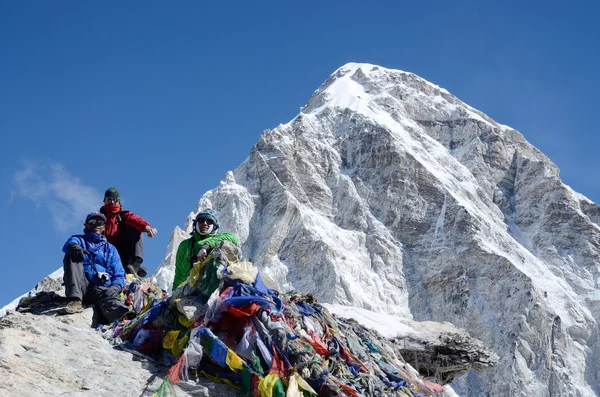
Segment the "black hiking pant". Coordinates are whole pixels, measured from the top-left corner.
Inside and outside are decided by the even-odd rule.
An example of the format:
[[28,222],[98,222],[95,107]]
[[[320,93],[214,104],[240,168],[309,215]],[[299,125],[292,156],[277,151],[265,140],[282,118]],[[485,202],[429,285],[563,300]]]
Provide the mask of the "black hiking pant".
[[131,265],[139,267],[143,261],[143,252],[144,244],[143,233],[138,231],[134,226],[124,225],[125,229],[120,240],[112,244],[117,248],[123,267]]
[[87,279],[81,262],[74,262],[69,254],[65,254],[63,261],[63,266],[64,274],[63,278],[65,285],[65,294],[67,298],[76,298],[80,300],[85,304],[93,304],[100,312],[109,324],[119,318],[129,311],[128,307],[121,302],[118,296],[119,292],[116,288],[101,286],[94,284]]

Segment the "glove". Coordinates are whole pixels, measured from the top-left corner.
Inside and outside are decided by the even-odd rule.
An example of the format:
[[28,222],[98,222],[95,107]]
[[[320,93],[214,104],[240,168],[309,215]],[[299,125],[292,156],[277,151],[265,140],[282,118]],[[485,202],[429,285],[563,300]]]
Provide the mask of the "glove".
[[81,246],[76,243],[72,243],[74,244],[69,245],[69,252],[71,257],[74,262],[82,262],[84,258],[84,253],[87,253]]
[[116,295],[117,295],[121,292],[121,288],[120,285],[116,284],[111,284],[109,287],[110,290],[114,290],[115,294]]
[[203,246],[202,246],[197,255],[197,260],[201,262],[206,258],[208,254],[208,249],[209,251],[210,247],[209,245],[205,245]]

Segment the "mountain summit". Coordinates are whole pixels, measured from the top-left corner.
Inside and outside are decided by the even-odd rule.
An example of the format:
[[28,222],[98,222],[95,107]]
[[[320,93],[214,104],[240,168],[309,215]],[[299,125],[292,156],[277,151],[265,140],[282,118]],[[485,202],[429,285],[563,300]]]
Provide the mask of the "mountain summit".
[[175,228],[164,261],[154,274],[159,283],[168,290],[172,285],[176,247],[189,234],[194,214],[208,206],[220,213],[221,229],[239,235],[244,256],[259,266],[262,275],[282,291],[314,292],[320,302],[349,305],[418,320],[446,321],[469,331],[501,357],[497,366],[490,371],[469,373],[451,384],[461,396],[600,396],[600,353],[598,349],[600,302],[598,279],[600,272],[600,207],[561,182],[558,168],[517,131],[492,120],[439,87],[413,74],[369,64],[350,63],[337,70],[326,80],[292,121],[264,132],[246,160],[202,197],[182,228]]

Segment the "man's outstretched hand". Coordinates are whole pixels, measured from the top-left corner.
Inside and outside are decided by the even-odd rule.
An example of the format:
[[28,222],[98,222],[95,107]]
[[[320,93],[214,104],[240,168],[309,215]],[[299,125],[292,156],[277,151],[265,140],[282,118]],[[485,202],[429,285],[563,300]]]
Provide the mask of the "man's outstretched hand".
[[155,228],[149,227],[151,226],[147,226],[146,225],[145,230],[147,234],[150,238],[154,237],[158,232],[159,231]]

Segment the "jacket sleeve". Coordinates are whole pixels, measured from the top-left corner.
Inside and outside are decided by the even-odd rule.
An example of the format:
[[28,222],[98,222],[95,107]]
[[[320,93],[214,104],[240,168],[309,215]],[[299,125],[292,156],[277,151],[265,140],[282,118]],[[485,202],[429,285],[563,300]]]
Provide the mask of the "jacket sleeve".
[[115,247],[111,244],[107,243],[109,251],[108,259],[109,263],[107,267],[110,273],[111,285],[115,284],[120,286],[121,290],[124,288],[124,284],[125,272],[119,255]]
[[190,270],[189,259],[186,254],[189,250],[189,244],[193,244],[193,239],[188,239],[181,242],[178,248],[176,256],[175,273],[172,290],[175,290],[179,285],[185,281],[189,274]]
[[144,232],[146,226],[151,226],[147,221],[135,214],[129,211],[121,211],[121,215],[125,224],[133,227],[140,232]]
[[235,234],[227,232],[223,232],[216,235],[215,236],[208,239],[204,242],[201,243],[209,245],[211,250],[215,248],[217,244],[223,241],[228,241],[236,245],[237,246],[239,246],[239,239]]
[[62,249],[63,253],[69,253],[69,246],[74,243],[79,245],[82,246],[82,244],[81,240],[77,235],[73,235],[67,240]]

